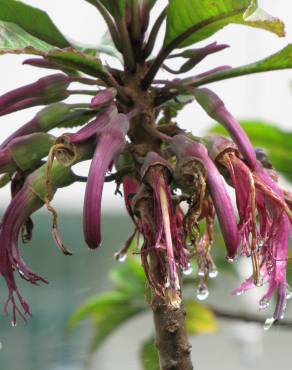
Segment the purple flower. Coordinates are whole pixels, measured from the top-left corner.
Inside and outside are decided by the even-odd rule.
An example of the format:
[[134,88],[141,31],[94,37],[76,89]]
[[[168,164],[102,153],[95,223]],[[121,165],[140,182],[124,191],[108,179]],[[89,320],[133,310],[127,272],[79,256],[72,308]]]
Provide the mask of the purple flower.
[[59,73],[44,77],[31,84],[18,88],[0,96],[0,116],[38,105],[43,105],[62,100],[68,97],[70,95],[66,90],[72,79],[64,74]]
[[168,57],[168,59],[177,57],[188,58],[189,60],[182,65],[178,71],[174,71],[168,67],[164,66],[166,70],[170,71],[172,73],[178,73],[176,74],[188,72],[209,55],[225,49],[225,48],[229,47],[229,45],[223,44],[217,44],[217,42],[214,42],[202,48],[190,49],[186,50],[181,53],[177,54],[172,54],[172,55]]
[[83,222],[84,236],[86,242],[90,248],[95,249],[100,245],[101,241],[100,223],[101,201],[105,174],[111,167],[116,158],[125,146],[125,137],[129,128],[129,120],[127,116],[123,114],[117,114],[104,129],[99,136],[97,146],[92,161],[89,172],[85,195],[84,205]]
[[118,112],[116,106],[112,104],[106,109],[98,114],[95,119],[80,129],[77,133],[71,134],[67,134],[71,143],[75,144],[84,142],[96,135],[97,133],[102,131],[109,122],[118,115]]
[[228,111],[225,106],[223,102],[215,93],[205,87],[200,89],[194,89],[195,98],[198,102],[208,114],[212,118],[223,125],[229,133],[237,145],[240,152],[252,170],[256,167],[256,156],[255,151],[246,133],[241,127],[239,123]]
[[237,253],[239,245],[239,237],[234,212],[232,206],[231,201],[219,172],[214,164],[208,155],[207,149],[201,143],[195,142],[183,135],[175,135],[171,142],[171,148],[179,158],[192,157],[197,158],[202,161],[206,171],[206,180],[207,186],[213,201],[218,219],[227,250],[228,254],[227,256],[230,260],[234,259]]
[[[14,270],[17,270],[22,278],[36,285],[40,281],[47,283],[45,279],[33,272],[27,267],[20,254],[18,247],[18,239],[22,227],[33,212],[42,207],[43,203],[41,199],[33,192],[29,186],[24,186],[15,194],[3,217],[0,232],[0,273],[5,279],[8,287],[9,293],[8,299],[5,305],[5,311],[7,314],[9,302],[12,304],[13,318],[11,323],[16,324],[16,312],[26,321],[25,314],[30,314],[29,306],[26,303],[21,296],[16,285],[14,274]],[[18,299],[23,311],[17,306],[16,298]]]

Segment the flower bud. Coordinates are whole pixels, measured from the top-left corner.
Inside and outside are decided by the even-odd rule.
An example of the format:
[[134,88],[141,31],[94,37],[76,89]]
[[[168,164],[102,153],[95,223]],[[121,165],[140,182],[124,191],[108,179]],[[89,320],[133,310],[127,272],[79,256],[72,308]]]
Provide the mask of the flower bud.
[[108,88],[98,93],[91,101],[91,102],[90,106],[93,108],[100,108],[112,102],[116,96],[117,92],[115,88]]
[[61,124],[65,127],[68,122],[71,124],[76,123],[76,124],[85,122],[96,112],[81,108],[77,105],[72,104],[68,104],[60,102],[52,104],[46,107],[36,114],[36,116],[30,121],[21,127],[7,138],[0,146],[0,148],[5,148],[14,138],[37,132],[47,132]]
[[66,90],[71,81],[70,77],[60,73],[44,77],[31,84],[18,88],[0,96],[0,116],[3,115],[38,105],[44,105],[62,100],[68,97],[70,95]]
[[18,170],[25,171],[29,169],[33,169],[40,161],[43,158],[47,156],[49,151],[55,140],[55,136],[45,133],[37,133],[15,138],[9,143],[5,149],[0,149],[0,173],[12,173]]

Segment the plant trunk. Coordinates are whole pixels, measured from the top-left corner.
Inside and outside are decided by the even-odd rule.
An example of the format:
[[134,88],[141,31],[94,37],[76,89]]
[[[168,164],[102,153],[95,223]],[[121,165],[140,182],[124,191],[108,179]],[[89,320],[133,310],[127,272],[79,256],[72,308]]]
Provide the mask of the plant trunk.
[[185,325],[185,311],[182,304],[178,310],[170,310],[160,298],[154,298],[152,304],[156,334],[156,345],[159,355],[161,370],[193,370],[193,366],[191,360],[191,349],[186,332]]

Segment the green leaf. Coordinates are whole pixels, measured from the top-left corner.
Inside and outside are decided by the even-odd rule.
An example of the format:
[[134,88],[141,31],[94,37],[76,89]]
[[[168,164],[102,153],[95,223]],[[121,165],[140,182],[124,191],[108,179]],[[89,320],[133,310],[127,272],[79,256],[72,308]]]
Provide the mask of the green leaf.
[[115,284],[117,289],[128,293],[138,297],[140,296],[143,297],[143,293],[145,288],[146,279],[144,271],[140,264],[133,258],[128,258],[127,262],[123,264],[112,270],[110,275],[111,279]]
[[94,77],[105,76],[107,75],[107,72],[103,66],[101,61],[97,57],[86,54],[73,48],[67,48],[65,49],[54,49],[50,50],[47,54],[43,55],[48,59],[61,65],[70,68],[72,68],[85,73]]
[[109,309],[101,315],[93,315],[95,334],[91,342],[90,347],[90,353],[95,352],[108,336],[119,327],[127,321],[142,311],[139,307],[133,307],[125,305],[117,305]]
[[195,334],[201,334],[214,333],[217,329],[217,324],[214,315],[210,309],[203,305],[193,300],[188,300],[185,304],[186,314],[187,312],[186,319],[186,329],[190,335]]
[[73,329],[78,323],[84,319],[94,315],[97,318],[104,315],[105,313],[118,305],[127,305],[129,301],[129,297],[123,293],[114,291],[101,294],[97,295],[90,298],[86,301],[78,308],[76,310],[72,315],[69,320],[67,325],[68,329]]
[[276,70],[288,69],[292,68],[292,44],[288,44],[287,46],[276,53],[259,61],[243,66],[227,69],[224,71],[215,73],[204,78],[199,79],[198,81],[193,83],[194,86],[201,86],[206,84],[231,78],[245,75]]
[[158,353],[155,346],[155,342],[154,338],[150,338],[150,339],[144,342],[141,349],[140,356],[142,364],[143,370],[160,370]]
[[49,44],[55,46],[62,48],[70,45],[69,43],[55,25],[46,13],[36,8],[15,0],[0,0],[0,21],[8,22],[16,24],[29,34],[40,40],[44,41]]
[[109,12],[113,15],[123,16],[126,8],[126,4],[131,2],[131,0],[100,0],[101,3],[106,7]]
[[[276,169],[278,171],[284,175],[288,180],[292,181],[292,133],[290,132],[283,131],[274,125],[258,121],[241,121],[241,125],[249,137],[252,143],[255,147],[259,147],[265,149],[271,162]],[[227,132],[222,126],[217,125],[211,129],[212,132],[225,135],[227,136]]]
[[28,53],[34,54],[45,53],[49,51],[52,47],[52,46],[41,40],[33,36],[25,31],[16,24],[0,21],[0,54],[13,53],[19,54],[22,53]]
[[165,46],[175,42],[175,46],[181,48],[202,40],[209,37],[227,25],[233,23],[241,24],[253,27],[261,28],[272,32],[280,36],[285,36],[284,24],[278,19],[271,16],[257,7],[257,0],[244,0],[169,0],[169,4],[167,18],[167,28],[165,38]]

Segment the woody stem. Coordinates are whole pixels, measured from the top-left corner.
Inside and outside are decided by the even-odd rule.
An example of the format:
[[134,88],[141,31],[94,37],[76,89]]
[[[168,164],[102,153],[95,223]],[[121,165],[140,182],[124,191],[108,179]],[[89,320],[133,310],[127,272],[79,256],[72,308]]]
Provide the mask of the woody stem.
[[159,297],[154,297],[152,304],[153,313],[156,335],[156,347],[159,353],[160,367],[161,370],[193,370],[193,367],[191,359],[191,347],[189,344],[185,326],[185,311],[183,305],[178,309],[174,310],[167,307],[165,303]]

